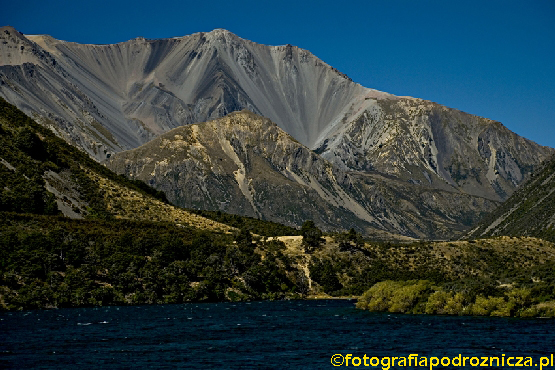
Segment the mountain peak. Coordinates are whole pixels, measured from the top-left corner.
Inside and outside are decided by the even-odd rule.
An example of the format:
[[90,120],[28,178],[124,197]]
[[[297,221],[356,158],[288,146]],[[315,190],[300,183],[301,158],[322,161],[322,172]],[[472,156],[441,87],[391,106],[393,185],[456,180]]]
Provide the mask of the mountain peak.
[[[18,30],[11,26],[5,26],[0,28],[0,36],[4,39],[10,39],[15,42],[18,43],[22,41],[26,41],[26,38],[24,34],[18,31]],[[14,40],[19,40],[17,41]]]
[[221,35],[219,34],[228,35],[236,35],[226,29],[221,28],[217,28],[213,30],[207,33],[210,33],[208,34]]
[[213,41],[220,42],[224,42],[224,43],[230,40],[239,40],[246,41],[235,34],[225,29],[218,28],[204,34],[207,39]]
[[32,40],[11,26],[6,26],[1,28],[0,29],[0,66],[19,66],[28,63],[37,64],[46,63],[54,67],[55,63],[50,55],[46,52]]
[[14,33],[12,34],[23,36],[23,34],[13,27],[8,25],[6,26],[0,27],[0,32],[8,35]]

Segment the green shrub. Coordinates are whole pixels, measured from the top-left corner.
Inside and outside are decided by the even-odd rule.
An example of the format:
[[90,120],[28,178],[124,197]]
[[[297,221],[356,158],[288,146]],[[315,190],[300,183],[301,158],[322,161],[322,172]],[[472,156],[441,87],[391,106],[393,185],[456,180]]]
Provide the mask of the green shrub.
[[389,281],[391,280],[377,283],[364,293],[359,299],[357,303],[357,308],[366,309],[372,311],[384,311],[406,313],[417,313],[426,309],[422,307],[418,307],[418,302],[424,305],[429,293],[432,283],[426,280],[398,281]]
[[438,290],[431,294],[429,297],[425,307],[425,314],[449,314],[446,310],[447,302],[453,299],[454,294],[451,292],[447,292],[442,290]]

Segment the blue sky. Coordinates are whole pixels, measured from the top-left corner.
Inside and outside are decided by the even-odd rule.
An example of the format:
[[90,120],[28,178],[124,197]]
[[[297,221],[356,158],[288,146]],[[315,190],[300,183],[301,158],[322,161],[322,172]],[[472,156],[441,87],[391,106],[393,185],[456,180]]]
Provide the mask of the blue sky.
[[243,38],[268,45],[292,44],[306,49],[364,86],[399,95],[408,95],[433,101],[477,115],[500,121],[511,130],[540,144],[555,147],[555,0],[504,1],[492,0],[467,1],[443,0],[289,1],[165,1],[117,1],[73,2],[57,0],[6,1],[0,14],[0,25],[10,25],[27,34],[49,34],[59,39],[84,43],[115,43],[137,37],[156,38],[182,36],[197,32],[225,28]]

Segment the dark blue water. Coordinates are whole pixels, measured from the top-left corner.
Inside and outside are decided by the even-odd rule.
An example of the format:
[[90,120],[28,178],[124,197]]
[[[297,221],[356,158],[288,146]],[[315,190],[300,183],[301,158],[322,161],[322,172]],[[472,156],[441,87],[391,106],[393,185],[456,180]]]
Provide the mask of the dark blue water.
[[372,313],[355,309],[353,301],[335,300],[294,301],[113,307],[14,312],[0,314],[0,368],[159,368],[302,368],[332,369],[331,356],[337,354],[359,356],[407,356],[412,353],[422,356],[502,356],[531,356],[538,365],[542,356],[549,357],[555,350],[555,324],[553,320],[425,316]]

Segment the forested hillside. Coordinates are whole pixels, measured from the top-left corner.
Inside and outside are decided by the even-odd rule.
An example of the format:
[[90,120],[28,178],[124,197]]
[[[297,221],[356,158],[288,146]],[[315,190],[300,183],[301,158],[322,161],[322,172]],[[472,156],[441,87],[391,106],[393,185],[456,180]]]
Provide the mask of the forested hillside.
[[278,241],[253,243],[249,231],[237,232],[235,236],[164,223],[140,222],[124,220],[72,220],[57,216],[41,216],[0,213],[0,251],[1,255],[0,304],[3,309],[10,309],[165,303],[178,303],[194,301],[210,301],[300,298],[307,290],[307,280],[293,265],[293,261],[283,254],[284,244]]

